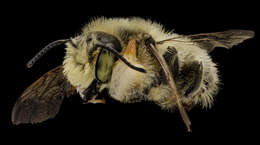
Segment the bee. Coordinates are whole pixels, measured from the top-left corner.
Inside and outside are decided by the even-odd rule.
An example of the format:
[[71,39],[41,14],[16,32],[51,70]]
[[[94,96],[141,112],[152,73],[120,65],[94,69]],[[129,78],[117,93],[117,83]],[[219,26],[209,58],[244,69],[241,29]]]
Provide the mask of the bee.
[[107,89],[110,97],[123,103],[131,103],[143,101],[151,101],[158,105],[164,110],[173,110],[178,108],[189,131],[191,124],[185,110],[190,110],[195,106],[199,106],[203,108],[210,108],[219,89],[220,80],[219,79],[217,66],[212,60],[209,53],[217,47],[223,47],[228,49],[246,40],[254,37],[254,32],[249,30],[228,30],[220,32],[195,34],[191,35],[180,35],[170,31],[166,31],[162,25],[153,21],[135,17],[131,18],[109,18],[101,17],[93,19],[83,27],[81,34],[69,39],[58,40],[51,43],[41,50],[27,65],[28,68],[32,67],[44,54],[53,48],[58,45],[65,44],[66,53],[64,59],[63,64],[53,69],[45,74],[25,90],[15,103],[12,113],[12,120],[13,124],[29,123],[38,123],[54,117],[59,111],[61,104],[65,97],[78,93],[84,102],[89,103],[105,103],[105,97],[100,98],[99,94],[105,89]]

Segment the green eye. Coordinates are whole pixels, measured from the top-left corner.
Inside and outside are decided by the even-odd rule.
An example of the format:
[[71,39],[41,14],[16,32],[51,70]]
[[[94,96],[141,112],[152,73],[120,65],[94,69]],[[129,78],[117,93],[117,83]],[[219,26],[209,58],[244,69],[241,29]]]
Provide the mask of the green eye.
[[103,82],[103,83],[108,81],[110,77],[112,72],[113,64],[115,63],[116,59],[115,55],[112,53],[104,49],[103,48],[99,54],[96,64],[96,69],[95,67],[96,72],[95,70],[96,79],[102,82]]

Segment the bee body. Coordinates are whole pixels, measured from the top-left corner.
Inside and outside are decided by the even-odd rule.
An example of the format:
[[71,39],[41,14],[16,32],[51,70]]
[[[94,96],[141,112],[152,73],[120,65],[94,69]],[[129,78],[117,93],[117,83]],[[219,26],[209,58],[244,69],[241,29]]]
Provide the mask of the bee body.
[[[114,64],[112,74],[109,82],[101,85],[101,88],[108,88],[111,97],[122,102],[133,102],[143,100],[151,100],[159,103],[163,103],[162,100],[166,100],[172,93],[169,85],[165,84],[165,78],[159,64],[148,51],[145,44],[146,34],[150,35],[155,41],[158,41],[174,37],[179,37],[180,35],[170,32],[166,32],[160,24],[154,23],[139,18],[127,19],[111,19],[99,18],[89,23],[83,30],[83,35],[87,35],[91,32],[104,32],[113,35],[120,41],[122,48],[121,54],[132,64],[143,68],[148,72],[145,74],[141,73],[130,68],[120,60],[119,60]],[[160,55],[164,55],[168,50],[166,49],[170,46],[175,48],[178,53],[178,74],[176,82],[179,89],[184,97],[186,91],[192,87],[190,82],[194,81],[194,75],[191,74],[199,70],[192,70],[193,64],[196,63],[200,63],[202,70],[201,74],[202,80],[191,96],[182,98],[183,103],[189,105],[200,104],[204,107],[208,107],[212,104],[213,98],[218,89],[218,83],[219,83],[216,66],[212,61],[207,52],[207,51],[195,45],[191,45],[192,41],[187,38],[179,38],[178,40],[183,42],[174,41],[157,46]],[[73,59],[69,56],[71,53],[70,49],[71,45],[69,43],[67,49],[67,54],[64,61],[64,73],[73,86],[76,86],[82,97],[84,97],[83,92],[89,85],[94,78],[94,65],[89,64],[85,51],[81,52],[73,57],[85,57],[85,63],[83,58],[82,64],[88,64],[83,67],[77,59]],[[172,108],[176,102],[172,101],[166,108]],[[133,44],[128,43],[130,40],[134,40]],[[75,65],[73,66],[71,70],[71,64]],[[80,45],[84,46],[84,42]],[[192,78],[186,78],[190,76]],[[86,56],[81,56],[82,54]]]
[[166,31],[163,26],[155,22],[138,18],[113,18],[109,19],[102,17],[90,21],[83,29],[81,34],[71,39],[59,40],[52,42],[41,50],[32,60],[28,62],[27,67],[31,67],[42,55],[55,46],[66,43],[66,54],[62,65],[52,70],[45,74],[29,87],[25,91],[17,101],[13,109],[12,116],[12,122],[15,124],[40,122],[53,117],[58,113],[61,103],[65,96],[69,96],[75,93],[75,89],[79,93],[82,99],[88,103],[104,103],[104,98],[97,99],[99,95],[104,89],[108,90],[109,96],[123,103],[131,103],[145,100],[150,101],[155,103],[165,110],[174,110],[177,106],[189,132],[191,124],[185,110],[197,106],[204,108],[208,108],[212,106],[215,96],[219,89],[220,82],[216,65],[212,60],[209,54],[214,48],[219,47],[229,48],[242,42],[247,39],[254,37],[254,32],[249,30],[229,30],[221,32],[196,34],[190,35],[179,35],[170,31]]

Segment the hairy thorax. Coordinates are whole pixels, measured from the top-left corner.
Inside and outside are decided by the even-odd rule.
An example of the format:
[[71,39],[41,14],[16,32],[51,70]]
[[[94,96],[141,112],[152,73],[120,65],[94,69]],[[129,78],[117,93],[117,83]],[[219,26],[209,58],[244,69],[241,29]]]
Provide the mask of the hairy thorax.
[[159,74],[159,70],[161,69],[156,61],[146,49],[145,45],[142,38],[135,37],[133,36],[134,37],[129,37],[128,40],[129,40],[122,53],[125,58],[132,64],[138,67],[144,68],[146,71],[146,73],[142,73],[137,71],[130,68],[126,65],[120,60],[117,61],[114,66],[110,83],[109,88],[109,92],[111,96],[111,97],[122,102],[134,102],[144,100],[147,95],[149,90],[154,83],[155,79],[159,79],[158,75],[155,78],[155,74]]

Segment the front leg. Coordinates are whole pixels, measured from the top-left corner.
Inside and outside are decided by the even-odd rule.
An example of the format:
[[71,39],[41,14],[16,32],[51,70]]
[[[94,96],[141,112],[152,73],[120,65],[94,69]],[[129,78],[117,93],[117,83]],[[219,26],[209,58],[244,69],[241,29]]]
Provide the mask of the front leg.
[[91,99],[86,102],[83,103],[86,104],[90,104],[88,103],[97,104],[105,104],[106,102],[105,98],[98,98],[98,95],[95,96],[91,98]]
[[100,94],[99,92],[100,84],[95,80],[90,84],[89,88],[88,88],[82,93],[84,96],[83,98],[84,104],[93,103],[93,104],[100,103],[105,104],[105,99],[103,98],[98,98]]

